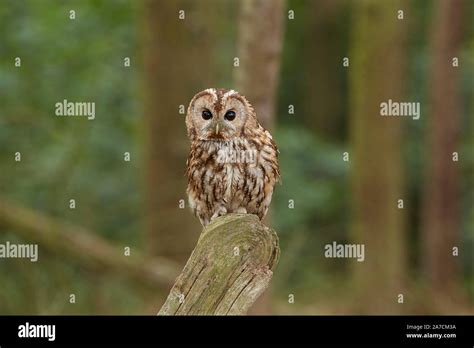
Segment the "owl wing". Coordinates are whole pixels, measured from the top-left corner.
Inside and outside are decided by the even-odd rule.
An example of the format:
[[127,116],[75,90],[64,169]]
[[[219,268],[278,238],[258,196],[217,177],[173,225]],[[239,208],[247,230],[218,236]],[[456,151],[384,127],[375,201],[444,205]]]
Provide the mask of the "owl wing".
[[185,176],[186,175],[188,184],[187,188],[188,202],[192,211],[200,220],[201,224],[206,225],[209,221],[209,215],[202,203],[203,180],[205,172],[205,168],[202,164],[202,149],[193,142],[187,159]]
[[260,126],[261,128],[261,132],[259,132],[259,139],[262,145],[260,152],[260,164],[263,174],[261,192],[260,190],[256,198],[257,201],[256,212],[260,219],[263,219],[267,213],[272,197],[275,186],[277,182],[281,181],[280,170],[278,160],[278,156],[279,150],[269,131]]
[[276,182],[281,182],[280,168],[279,165],[278,159],[280,151],[279,150],[276,143],[274,142],[272,137],[270,133],[267,131],[266,131],[268,134],[270,138],[271,147],[274,149],[274,159],[275,160],[271,161],[273,171],[275,176]]

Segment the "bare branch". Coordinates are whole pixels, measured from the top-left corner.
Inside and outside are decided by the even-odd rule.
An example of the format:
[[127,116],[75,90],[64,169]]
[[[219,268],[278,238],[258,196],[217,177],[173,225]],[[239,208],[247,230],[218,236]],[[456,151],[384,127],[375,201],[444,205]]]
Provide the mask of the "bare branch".
[[2,198],[0,202],[0,224],[8,228],[30,242],[38,243],[40,247],[74,262],[94,271],[109,272],[137,281],[151,287],[168,287],[174,280],[179,271],[179,265],[167,259],[155,257],[151,258],[140,255],[134,249],[129,256],[124,256],[124,249],[113,245],[109,242],[95,233],[90,231],[85,228],[67,223],[24,207],[16,205]]

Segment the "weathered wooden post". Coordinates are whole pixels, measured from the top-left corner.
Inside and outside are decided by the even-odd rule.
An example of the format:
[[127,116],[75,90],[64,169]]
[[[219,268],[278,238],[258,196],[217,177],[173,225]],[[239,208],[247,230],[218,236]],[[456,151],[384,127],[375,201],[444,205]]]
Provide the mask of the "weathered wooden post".
[[268,286],[279,258],[279,252],[278,238],[275,232],[263,224],[256,215],[244,214],[229,214],[215,220],[203,230],[196,246],[182,272],[178,277],[166,301],[157,315],[240,315],[245,313]]

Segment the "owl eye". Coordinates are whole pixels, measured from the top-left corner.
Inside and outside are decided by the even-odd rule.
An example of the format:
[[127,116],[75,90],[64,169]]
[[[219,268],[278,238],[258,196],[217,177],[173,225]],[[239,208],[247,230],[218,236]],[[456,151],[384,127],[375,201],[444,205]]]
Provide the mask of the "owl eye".
[[235,119],[236,115],[234,111],[227,111],[225,115],[224,116],[225,119],[229,121],[231,121]]
[[212,114],[209,110],[206,110],[202,111],[202,117],[204,120],[208,120],[212,118]]

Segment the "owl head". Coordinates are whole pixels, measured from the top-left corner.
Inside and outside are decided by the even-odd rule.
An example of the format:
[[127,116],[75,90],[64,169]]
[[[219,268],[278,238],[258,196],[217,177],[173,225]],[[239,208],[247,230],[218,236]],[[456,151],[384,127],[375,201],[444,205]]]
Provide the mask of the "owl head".
[[188,135],[191,140],[214,141],[227,141],[244,135],[246,129],[250,127],[257,127],[258,123],[255,114],[254,109],[244,96],[233,90],[209,88],[196,94],[192,99],[187,110],[186,123]]

